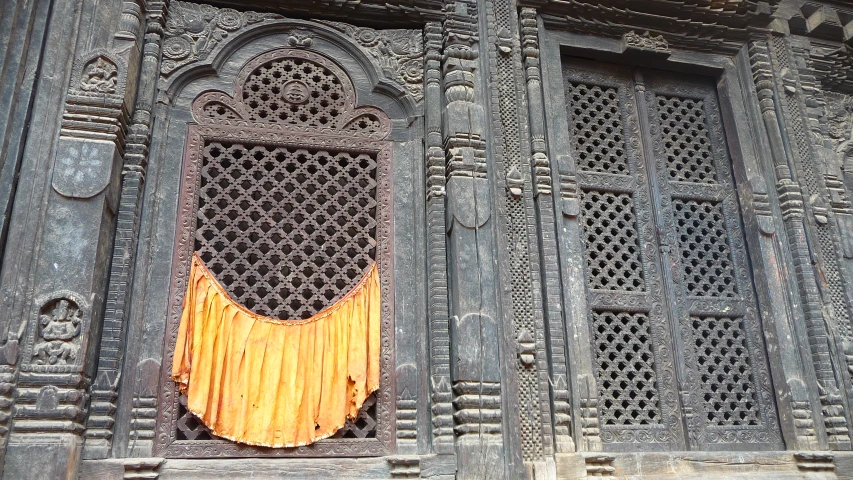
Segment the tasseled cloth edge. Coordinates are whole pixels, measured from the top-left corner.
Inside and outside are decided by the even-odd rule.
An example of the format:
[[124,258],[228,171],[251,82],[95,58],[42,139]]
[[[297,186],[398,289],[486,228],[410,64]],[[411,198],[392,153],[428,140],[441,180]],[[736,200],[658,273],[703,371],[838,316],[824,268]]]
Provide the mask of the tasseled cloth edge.
[[188,399],[187,408],[217,436],[245,444],[278,448],[303,446],[331,436],[344,426],[347,418],[355,419],[363,403],[379,386],[381,299],[378,269],[375,262],[355,287],[337,302],[308,319],[298,320],[283,320],[255,314],[232,299],[198,256],[194,253],[173,360],[172,376]]

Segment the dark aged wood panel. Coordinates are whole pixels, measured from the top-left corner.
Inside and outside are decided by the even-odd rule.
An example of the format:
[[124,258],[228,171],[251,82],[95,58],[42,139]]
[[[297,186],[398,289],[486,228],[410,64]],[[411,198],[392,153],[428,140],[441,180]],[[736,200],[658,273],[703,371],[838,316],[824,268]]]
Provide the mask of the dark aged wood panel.
[[[3,478],[206,478],[217,475],[263,478],[586,478],[847,478],[850,459],[853,386],[853,7],[839,0],[404,0],[211,0],[209,4],[176,0],[53,0],[0,5],[0,302],[0,473]],[[307,317],[346,292],[368,263],[378,261],[383,272],[382,388],[337,437],[303,449],[268,451],[214,438],[185,411],[168,375],[188,253],[199,249],[235,297],[259,311],[281,317]],[[306,64],[323,74],[295,78]],[[253,60],[265,73],[240,72]]]

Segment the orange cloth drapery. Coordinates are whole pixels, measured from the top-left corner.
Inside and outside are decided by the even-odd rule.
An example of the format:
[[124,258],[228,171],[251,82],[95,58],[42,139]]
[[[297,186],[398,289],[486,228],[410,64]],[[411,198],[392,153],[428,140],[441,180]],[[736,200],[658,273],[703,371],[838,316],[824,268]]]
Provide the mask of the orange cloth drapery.
[[300,320],[281,320],[255,314],[232,300],[199,257],[194,254],[175,352],[172,375],[188,398],[187,408],[218,436],[246,444],[279,448],[307,445],[332,435],[343,426],[347,417],[355,418],[364,401],[379,385],[380,327],[380,288],[377,268],[375,262],[356,286],[339,301],[308,319]]

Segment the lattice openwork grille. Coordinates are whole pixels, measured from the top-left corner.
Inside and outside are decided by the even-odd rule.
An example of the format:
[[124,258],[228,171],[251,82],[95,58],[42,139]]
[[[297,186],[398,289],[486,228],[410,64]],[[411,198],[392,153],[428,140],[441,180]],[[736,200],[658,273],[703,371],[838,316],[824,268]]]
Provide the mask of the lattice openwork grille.
[[[506,196],[507,234],[511,248],[510,268],[511,296],[514,329],[517,336],[524,331],[535,333],[537,328],[534,310],[532,293],[537,287],[532,276],[529,249],[531,218],[529,199]],[[502,148],[503,171],[507,172],[514,168],[523,171],[529,171],[530,167],[526,162],[526,152],[529,148],[524,137],[527,129],[520,121],[518,106],[515,102],[519,94],[517,81],[520,70],[519,54],[507,55],[495,55],[496,70],[494,90],[498,95],[497,113],[500,119],[500,141]],[[524,365],[519,358],[517,365],[518,377],[518,396],[520,404],[520,426],[522,459],[535,461],[543,459],[543,416],[540,407],[543,373],[536,364]],[[509,3],[499,3],[492,5],[496,27],[512,29],[517,20]]]
[[582,195],[581,222],[584,229],[586,245],[588,284],[590,288],[606,290],[641,291],[645,289],[633,200],[631,194],[589,190],[583,190]]
[[608,87],[569,82],[567,94],[572,116],[571,121],[572,139],[577,157],[578,169],[589,171],[627,175],[629,171],[625,149],[620,115],[617,89]]
[[330,128],[368,132],[378,132],[381,127],[379,118],[372,114],[365,114],[353,119],[344,114],[347,108],[345,93],[339,77],[324,66],[307,59],[290,57],[270,61],[260,66],[249,75],[242,90],[242,101],[248,107],[250,119],[267,123]]
[[[366,399],[356,419],[348,419],[343,427],[330,438],[375,438],[377,412],[376,411],[376,398],[375,393]],[[177,428],[177,440],[189,440],[200,441],[221,440],[221,438],[212,433],[205,425],[201,423],[195,415],[188,411],[186,407],[187,401],[186,395],[180,394],[179,401]]]
[[374,155],[317,149],[215,142],[207,142],[204,148],[197,216],[196,249],[232,298],[258,314],[284,319],[305,319],[336,302],[355,286],[375,257],[376,239],[376,159]]
[[703,101],[677,97],[660,95],[656,97],[661,128],[661,136],[666,155],[670,180],[704,183],[716,183],[716,172],[706,125]]
[[597,367],[597,381],[599,392],[599,402],[600,420],[604,425],[646,425],[659,423],[661,415],[659,407],[658,390],[652,350],[648,315],[641,313],[634,313],[601,311],[592,313],[593,332]]
[[673,200],[676,227],[684,271],[687,291],[689,295],[698,296],[729,297],[737,296],[735,276],[723,213],[719,203],[709,201]]
[[741,318],[717,317],[691,317],[697,351],[697,362],[705,405],[708,425],[757,425],[760,419],[749,352]]
[[[366,455],[391,445],[393,434],[389,405],[392,399],[386,353],[393,328],[389,314],[388,272],[390,212],[387,208],[390,191],[389,169],[391,160],[390,119],[380,108],[359,105],[351,77],[329,57],[303,48],[275,48],[250,59],[234,77],[233,94],[211,90],[200,93],[192,102],[191,111],[194,121],[189,123],[179,214],[178,252],[188,260],[194,250],[234,301],[257,314],[280,319],[306,319],[341,300],[359,282],[376,261],[379,267],[381,291],[381,362],[379,390],[365,401],[357,417],[343,426],[333,438],[361,439],[356,442],[323,441],[294,450],[241,446],[214,436],[186,407],[186,402],[169,376],[162,377],[159,419],[171,428],[169,437],[157,437],[158,446],[170,457],[225,456],[287,456]],[[168,345],[175,345],[190,265],[177,261],[173,270],[176,279],[168,331]]]

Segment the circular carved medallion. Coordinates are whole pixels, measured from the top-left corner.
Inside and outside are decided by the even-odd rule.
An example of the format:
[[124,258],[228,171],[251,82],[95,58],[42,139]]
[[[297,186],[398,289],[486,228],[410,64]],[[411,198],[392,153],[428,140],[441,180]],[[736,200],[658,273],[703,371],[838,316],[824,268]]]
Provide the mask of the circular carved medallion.
[[296,104],[300,104],[308,101],[309,93],[309,89],[305,83],[296,80],[292,80],[284,85],[282,89],[282,96],[285,101]]

